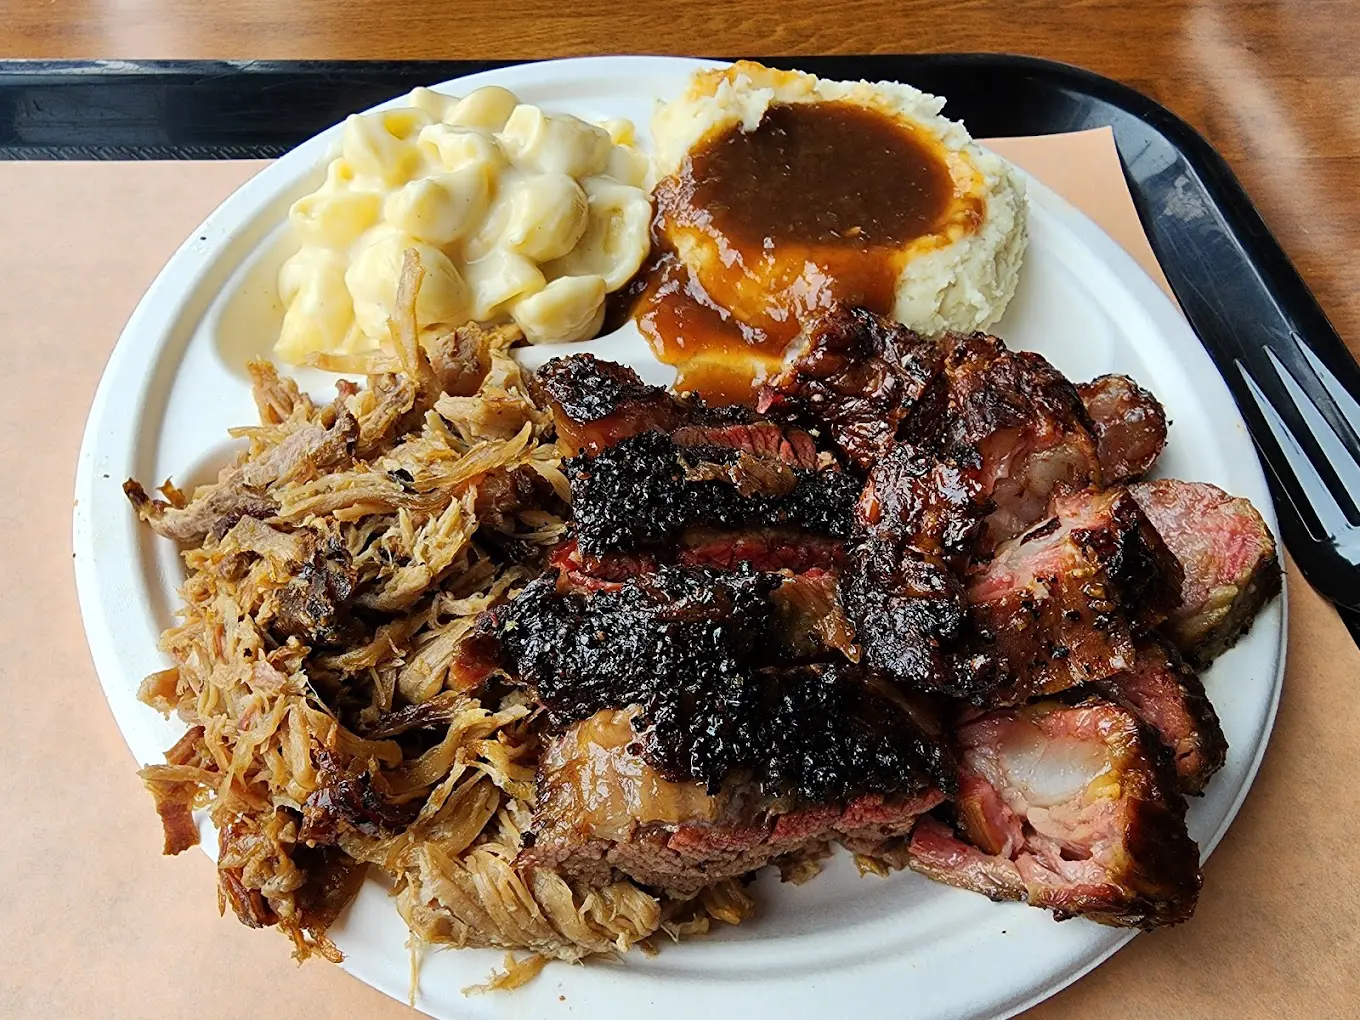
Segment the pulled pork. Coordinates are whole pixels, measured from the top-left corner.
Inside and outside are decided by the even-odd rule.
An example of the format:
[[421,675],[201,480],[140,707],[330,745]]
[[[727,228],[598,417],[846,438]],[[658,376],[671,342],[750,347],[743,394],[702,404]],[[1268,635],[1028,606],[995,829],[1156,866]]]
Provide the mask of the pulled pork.
[[462,694],[446,688],[451,663],[477,616],[529,582],[564,536],[568,492],[549,413],[536,405],[509,352],[518,332],[465,327],[445,336],[417,336],[413,307],[423,271],[408,252],[389,347],[338,367],[367,371],[366,386],[341,381],[334,401],[320,406],[265,361],[249,366],[261,422],[233,432],[249,445],[213,482],[186,495],[167,482],[156,499],[131,479],[123,486],[139,517],[158,535],[183,543],[187,574],[178,624],[163,633],[161,646],[174,665],[147,678],[139,694],[148,705],[181,718],[189,729],[159,763],[141,771],[164,824],[166,854],[180,853],[200,840],[192,811],[205,807],[218,837],[218,904],[252,927],[276,926],[291,936],[297,957],[341,958],[326,931],[358,890],[369,866],[378,866],[395,882],[398,907],[419,940],[462,946],[498,946],[568,960],[624,949],[662,929],[674,935],[705,930],[710,917],[736,923],[751,905],[738,890],[718,890],[697,903],[672,904],[626,881],[587,890],[549,872],[521,873],[514,863],[534,808],[539,714],[523,692]]

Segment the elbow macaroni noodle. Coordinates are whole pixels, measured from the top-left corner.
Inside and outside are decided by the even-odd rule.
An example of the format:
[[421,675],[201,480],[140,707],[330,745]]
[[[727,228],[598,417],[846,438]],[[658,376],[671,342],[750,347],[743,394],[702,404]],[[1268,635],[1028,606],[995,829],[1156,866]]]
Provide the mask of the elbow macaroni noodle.
[[355,354],[374,349],[387,337],[404,250],[416,248],[426,269],[415,309],[421,331],[448,329],[472,321],[517,324],[531,343],[568,342],[595,336],[604,318],[606,294],[622,287],[639,269],[649,250],[651,207],[645,187],[649,161],[634,145],[632,126],[623,120],[596,125],[522,104],[508,90],[488,86],[459,99],[420,87],[411,94],[409,107],[349,117],[342,131],[341,154],[329,164],[324,185],[293,204],[288,217],[301,248],[282,266],[277,283],[286,312],[275,352],[282,360],[302,365],[314,354]]

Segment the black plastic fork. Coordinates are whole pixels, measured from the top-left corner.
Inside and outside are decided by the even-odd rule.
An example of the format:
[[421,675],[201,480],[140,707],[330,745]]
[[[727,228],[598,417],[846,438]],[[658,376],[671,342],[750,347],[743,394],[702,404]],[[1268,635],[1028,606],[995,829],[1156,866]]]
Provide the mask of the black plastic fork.
[[1271,439],[1268,443],[1256,428],[1252,433],[1279,490],[1290,505],[1280,507],[1284,539],[1314,586],[1337,605],[1360,610],[1360,403],[1329,367],[1293,332],[1282,342],[1261,344],[1255,370],[1242,358],[1235,360],[1236,371]]

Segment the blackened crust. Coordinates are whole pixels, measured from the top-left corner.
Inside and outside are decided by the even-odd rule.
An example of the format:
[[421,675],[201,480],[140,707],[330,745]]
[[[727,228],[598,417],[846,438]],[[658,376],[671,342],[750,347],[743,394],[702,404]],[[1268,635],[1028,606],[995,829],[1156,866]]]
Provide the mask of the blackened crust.
[[672,782],[695,781],[715,792],[733,775],[748,775],[764,793],[818,803],[864,793],[915,793],[929,786],[949,789],[953,781],[951,759],[937,740],[921,729],[891,693],[849,662],[785,665],[792,656],[779,640],[779,609],[771,596],[784,579],[778,575],[667,567],[629,580],[614,589],[583,593],[559,590],[558,578],[551,573],[531,583],[512,601],[484,616],[478,631],[498,644],[505,670],[533,689],[556,726],[582,720],[604,709],[643,708],[637,725],[647,761]]
[[751,457],[744,452],[722,447],[680,447],[668,436],[656,431],[631,436],[596,456],[574,458],[564,465],[572,490],[576,534],[583,552],[593,555],[674,544],[686,527],[701,526],[730,528],[795,526],[814,533],[842,537],[849,533],[853,504],[859,494],[859,483],[845,473],[794,468],[783,461]]
[[554,359],[542,366],[536,373],[537,382],[549,400],[574,421],[586,423],[602,420],[630,405],[669,402],[670,398],[663,388],[646,384],[631,368],[583,353]]

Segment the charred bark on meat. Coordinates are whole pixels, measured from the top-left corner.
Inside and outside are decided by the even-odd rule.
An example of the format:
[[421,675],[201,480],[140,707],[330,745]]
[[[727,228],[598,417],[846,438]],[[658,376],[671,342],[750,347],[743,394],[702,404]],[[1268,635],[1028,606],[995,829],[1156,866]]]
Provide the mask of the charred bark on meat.
[[570,454],[597,453],[623,439],[650,430],[668,431],[681,421],[683,406],[662,388],[646,384],[627,366],[601,360],[588,353],[549,360],[534,376],[540,396],[546,400],[554,416],[559,442]]
[[1182,572],[1179,564],[1125,489],[1073,493],[1054,498],[1049,519],[999,547],[990,562],[971,575],[968,592],[972,626],[979,639],[996,654],[1002,670],[994,704],[1017,704],[1037,695],[1052,694],[1080,684],[1105,679],[1135,667],[1135,638],[1164,620],[1179,602]]
[[[861,469],[867,471],[894,445],[904,424],[911,418],[937,378],[943,354],[938,345],[906,328],[858,307],[830,311],[807,330],[782,373],[759,391],[758,410],[827,429],[833,442]],[[937,387],[932,396],[943,396]]]
[[847,474],[831,471],[812,471],[727,448],[710,446],[682,447],[664,433],[648,432],[629,437],[597,455],[572,458],[564,467],[572,488],[576,536],[582,550],[592,555],[673,546],[685,528],[696,526],[733,528],[794,526],[815,534],[843,536],[849,531],[852,508],[859,493],[859,483]]
[[636,724],[645,758],[670,780],[698,782],[714,793],[733,775],[747,775],[764,793],[818,803],[864,793],[916,792],[928,785],[949,786],[948,756],[877,681],[837,654],[829,661],[798,664],[793,639],[778,639],[783,604],[774,597],[787,580],[777,575],[662,566],[655,574],[631,578],[613,590],[561,591],[553,574],[532,582],[514,600],[490,612],[479,626],[479,656],[494,648],[507,672],[532,687],[556,726],[578,722],[602,710],[642,706]]

